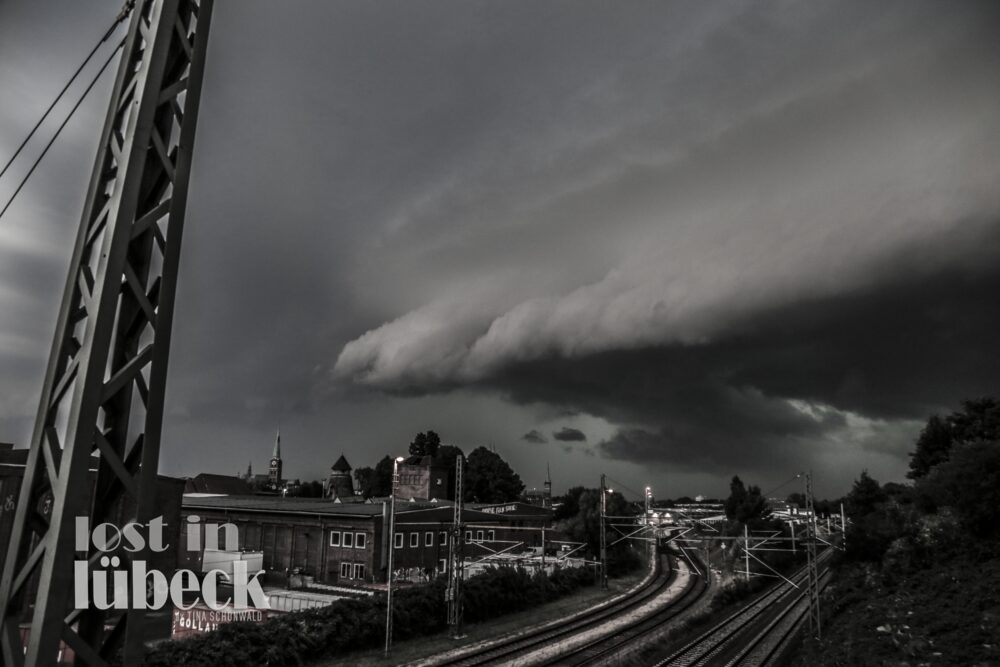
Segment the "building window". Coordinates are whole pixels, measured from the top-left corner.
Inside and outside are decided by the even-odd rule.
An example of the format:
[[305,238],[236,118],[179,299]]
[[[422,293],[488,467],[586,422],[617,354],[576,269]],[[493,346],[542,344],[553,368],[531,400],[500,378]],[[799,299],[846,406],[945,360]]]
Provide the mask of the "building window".
[[366,546],[366,533],[356,533],[355,536],[354,545],[356,549],[364,549]]
[[404,538],[402,533],[395,533],[394,538],[394,548],[398,549],[403,547]]
[[429,531],[425,533],[425,547],[429,547],[433,546],[434,542],[434,536],[433,532]]
[[468,543],[472,541],[472,531],[468,529],[465,533],[465,539]]
[[416,532],[412,532],[410,535],[410,547],[419,547],[419,534]]
[[330,547],[336,547],[340,546],[341,542],[341,533],[337,531],[330,532]]
[[489,530],[488,533],[488,537],[489,541],[494,541],[495,539],[495,530]]
[[348,532],[344,532],[342,536],[342,547],[349,548],[353,547],[353,534]]
[[484,540],[484,531],[482,530],[478,530],[476,540],[480,542]]
[[364,579],[365,573],[365,566],[362,564],[354,564],[354,578],[360,580]]
[[440,531],[438,536],[439,540],[439,545],[445,546],[448,542],[447,535],[446,531]]
[[346,579],[350,577],[350,563],[340,563],[340,579]]
[[438,572],[443,573],[447,571],[447,560],[443,558],[438,560]]

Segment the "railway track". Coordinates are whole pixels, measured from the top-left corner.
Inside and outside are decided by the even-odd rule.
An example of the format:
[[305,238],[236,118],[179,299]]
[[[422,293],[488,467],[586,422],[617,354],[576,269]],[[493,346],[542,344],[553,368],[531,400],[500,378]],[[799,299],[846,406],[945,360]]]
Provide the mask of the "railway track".
[[[676,579],[677,567],[672,556],[659,555],[656,564],[657,571],[649,583],[636,593],[611,603],[574,616],[561,623],[545,626],[499,645],[491,644],[477,651],[464,653],[443,661],[432,663],[437,667],[450,667],[494,664],[514,660],[518,657],[598,626],[625,613],[640,607],[670,587]],[[567,664],[561,655],[556,661],[548,664]]]
[[682,614],[694,604],[708,589],[709,581],[703,576],[695,576],[679,597],[660,609],[620,628],[614,634],[602,636],[557,656],[541,664],[546,666],[563,665],[581,666],[588,665],[601,665],[624,648]]
[[[656,667],[695,667],[705,665],[765,665],[772,661],[788,643],[802,622],[807,606],[805,583],[806,572],[804,567],[790,579],[800,588],[794,587],[786,582],[773,588],[656,664]],[[824,587],[829,578],[827,563],[832,553],[828,551],[820,555],[818,562],[821,569],[820,584]]]

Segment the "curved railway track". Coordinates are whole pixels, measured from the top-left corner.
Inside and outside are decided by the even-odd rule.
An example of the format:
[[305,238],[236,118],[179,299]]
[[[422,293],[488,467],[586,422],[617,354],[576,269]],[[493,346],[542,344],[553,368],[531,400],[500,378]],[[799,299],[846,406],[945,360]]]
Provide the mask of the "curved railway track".
[[[475,651],[458,655],[433,664],[437,667],[487,665],[511,660],[571,636],[591,629],[643,605],[670,587],[676,579],[677,571],[672,555],[659,555],[656,565],[657,572],[649,582],[638,591],[619,600],[581,613],[555,625],[548,625],[517,637],[500,645],[492,644]],[[568,664],[564,654],[548,664]],[[689,590],[681,597],[686,599]]]
[[[766,665],[778,655],[802,623],[807,605],[804,583],[806,574],[804,567],[790,579],[800,587],[796,588],[786,582],[769,590],[752,602],[706,631],[660,662],[655,666],[688,667],[707,665]],[[830,577],[826,563],[831,554],[827,550],[817,559],[821,569],[820,584],[822,589]]]
[[602,636],[557,656],[541,664],[546,666],[563,665],[581,666],[606,664],[607,660],[633,642],[677,617],[691,607],[708,590],[709,582],[704,576],[692,576],[690,583],[680,596],[663,607],[618,629],[614,634]]

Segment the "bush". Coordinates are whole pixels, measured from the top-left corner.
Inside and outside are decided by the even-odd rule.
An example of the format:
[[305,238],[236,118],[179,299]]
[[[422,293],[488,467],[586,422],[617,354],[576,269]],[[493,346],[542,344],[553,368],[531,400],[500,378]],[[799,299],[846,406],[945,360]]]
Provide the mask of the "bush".
[[[213,632],[187,639],[160,643],[148,651],[146,659],[148,667],[164,667],[180,665],[222,667],[226,665],[268,665],[274,667],[291,666],[353,650],[380,646],[384,641],[385,595],[366,598],[339,600],[327,607],[275,616],[262,623],[235,622],[221,625]],[[533,575],[520,568],[495,567],[464,581],[465,619],[470,622],[479,622],[554,600],[594,583],[593,572],[585,568],[556,569],[550,576],[540,572]],[[400,590],[394,595],[393,639],[400,640],[437,633],[446,628],[445,578],[440,578],[425,586]]]
[[929,474],[918,482],[917,492],[925,508],[952,507],[965,527],[978,537],[1000,537],[1000,442],[975,442],[955,447],[951,453],[950,459],[934,467]]

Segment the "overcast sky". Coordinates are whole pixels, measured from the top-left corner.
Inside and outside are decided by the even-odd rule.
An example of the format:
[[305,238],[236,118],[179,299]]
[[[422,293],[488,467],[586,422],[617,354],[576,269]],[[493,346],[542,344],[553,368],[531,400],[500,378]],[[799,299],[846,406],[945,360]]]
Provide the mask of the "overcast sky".
[[[769,489],[812,467],[820,494],[840,495],[865,467],[879,480],[902,479],[915,435],[928,414],[953,410],[963,398],[998,393],[1000,305],[1000,12],[993,2],[598,2],[570,1],[282,2],[216,1],[193,169],[173,338],[161,471],[176,475],[265,468],[279,422],[287,476],[322,478],[342,451],[356,468],[404,451],[416,431],[432,429],[463,449],[492,444],[531,486],[540,486],[549,461],[557,491],[579,484],[595,486],[602,471],[627,490],[651,484],[656,495],[723,494],[733,473]],[[108,73],[0,224],[0,439],[27,446],[73,241],[112,79]],[[0,158],[7,158],[121,6],[119,2],[5,0],[0,6]],[[25,160],[0,182],[3,202],[27,165]]]

